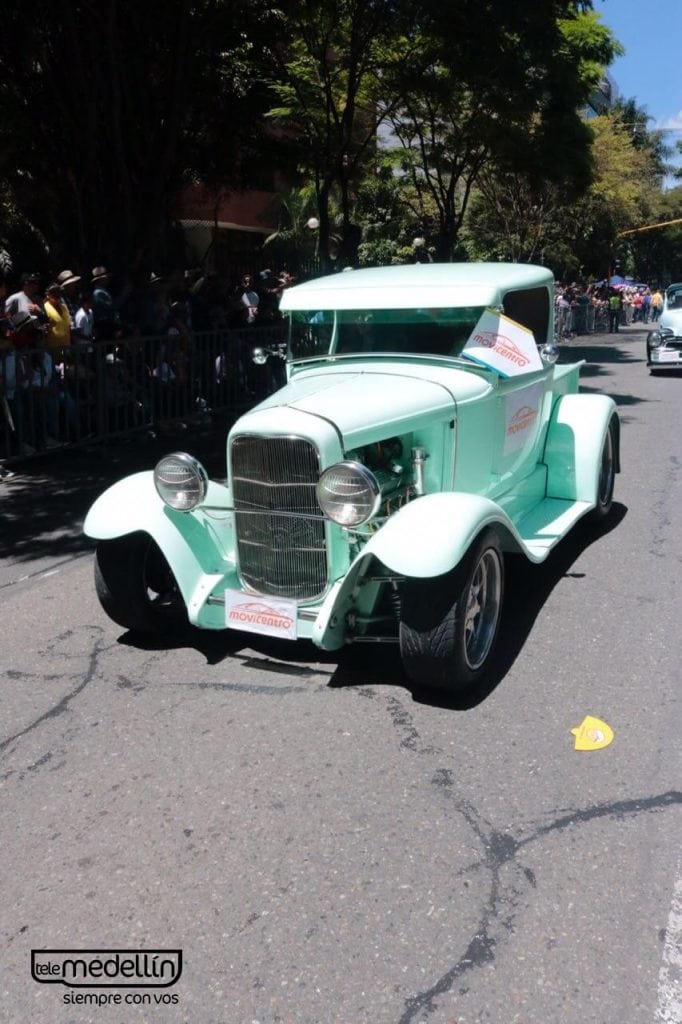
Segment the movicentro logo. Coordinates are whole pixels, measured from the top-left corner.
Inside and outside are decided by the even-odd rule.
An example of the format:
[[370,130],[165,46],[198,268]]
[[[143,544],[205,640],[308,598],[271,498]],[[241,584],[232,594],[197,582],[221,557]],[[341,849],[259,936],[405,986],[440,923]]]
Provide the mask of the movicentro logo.
[[62,984],[71,987],[106,988],[134,987],[161,988],[174,985],[180,978],[182,971],[182,950],[123,950],[119,949],[75,950],[40,949],[31,951],[31,971],[34,981],[45,984]]

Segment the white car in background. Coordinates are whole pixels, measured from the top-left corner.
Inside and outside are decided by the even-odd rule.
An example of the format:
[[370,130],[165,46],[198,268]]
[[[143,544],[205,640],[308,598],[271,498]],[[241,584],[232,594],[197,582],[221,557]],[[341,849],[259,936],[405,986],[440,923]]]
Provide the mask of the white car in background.
[[647,364],[652,374],[671,369],[682,369],[682,283],[673,283],[665,291],[663,309],[658,323],[647,337]]

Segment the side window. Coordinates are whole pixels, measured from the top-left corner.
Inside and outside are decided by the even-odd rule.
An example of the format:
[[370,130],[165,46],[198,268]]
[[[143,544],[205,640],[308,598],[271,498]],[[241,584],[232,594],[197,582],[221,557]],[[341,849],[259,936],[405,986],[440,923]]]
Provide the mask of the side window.
[[547,341],[550,316],[549,292],[546,286],[509,292],[504,296],[504,313],[509,317],[532,331],[537,345],[543,344]]

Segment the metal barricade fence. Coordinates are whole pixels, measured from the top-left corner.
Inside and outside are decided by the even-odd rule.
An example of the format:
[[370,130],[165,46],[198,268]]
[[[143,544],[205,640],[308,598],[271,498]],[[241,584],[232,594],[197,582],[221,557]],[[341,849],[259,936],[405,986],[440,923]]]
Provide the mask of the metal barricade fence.
[[591,315],[591,322],[590,333],[607,333],[609,329],[609,311],[607,305],[602,304],[598,305],[593,305],[590,307]]
[[[279,346],[286,340],[287,322],[281,321],[268,326],[126,339],[73,346],[52,351],[42,348],[0,351],[0,459],[10,460],[54,447],[106,441],[118,437],[156,431],[179,421],[201,421],[213,412],[235,417],[283,384],[283,364],[271,359],[259,367],[252,362],[253,349]],[[587,306],[584,330],[589,333],[608,331],[608,308]],[[570,338],[576,325],[572,309],[555,309],[556,341]],[[301,328],[300,346],[316,352],[320,327]]]
[[573,311],[570,306],[555,306],[554,323],[555,337],[558,342],[569,339],[573,333]]
[[579,303],[573,307],[555,307],[554,318],[555,337],[558,342],[567,341],[576,335],[582,335],[608,332],[609,324],[608,307],[602,304],[596,305],[591,301],[590,303]]
[[0,458],[9,460],[55,447],[96,442],[160,429],[179,421],[197,422],[210,416],[212,412],[236,416],[283,384],[283,364],[256,366],[252,359],[253,348],[278,346],[286,341],[287,322],[277,322],[271,326],[104,341],[53,350],[42,348],[0,351]]

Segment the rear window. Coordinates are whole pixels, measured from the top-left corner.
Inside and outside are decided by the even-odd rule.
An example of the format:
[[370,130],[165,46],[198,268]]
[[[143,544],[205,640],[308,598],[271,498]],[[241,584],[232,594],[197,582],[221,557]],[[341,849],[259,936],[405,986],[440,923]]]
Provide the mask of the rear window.
[[530,288],[507,293],[504,298],[504,312],[511,319],[521,324],[533,332],[536,344],[541,345],[547,342],[550,313],[549,290],[545,287]]

